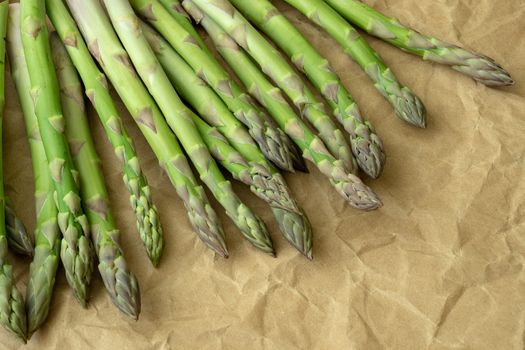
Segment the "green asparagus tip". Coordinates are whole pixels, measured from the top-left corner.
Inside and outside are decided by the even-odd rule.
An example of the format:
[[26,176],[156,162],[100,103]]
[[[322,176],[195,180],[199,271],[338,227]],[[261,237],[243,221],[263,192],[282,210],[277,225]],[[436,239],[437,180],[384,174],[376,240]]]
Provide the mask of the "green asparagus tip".
[[311,249],[310,251],[309,251],[305,253],[304,254],[307,259],[311,261],[313,260],[313,253]]

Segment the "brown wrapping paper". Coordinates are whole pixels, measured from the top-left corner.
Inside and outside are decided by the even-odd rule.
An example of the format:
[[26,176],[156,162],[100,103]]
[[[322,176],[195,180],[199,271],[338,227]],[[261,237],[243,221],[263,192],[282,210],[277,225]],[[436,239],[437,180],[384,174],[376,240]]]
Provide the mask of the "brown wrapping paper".
[[[98,276],[93,280],[90,307],[84,311],[73,298],[60,267],[48,321],[26,346],[5,331],[0,329],[0,349],[408,349],[524,349],[525,322],[524,223],[525,91],[525,3],[521,0],[471,0],[453,1],[367,0],[372,6],[419,30],[490,55],[507,68],[518,83],[512,87],[491,90],[443,66],[429,64],[376,40],[370,40],[400,79],[421,97],[429,110],[428,130],[416,130],[397,119],[388,103],[376,91],[368,79],[329,36],[280,1],[275,1],[333,64],[360,105],[364,115],[374,123],[385,144],[389,159],[383,176],[377,181],[367,181],[384,201],[384,208],[370,214],[351,209],[312,165],[310,174],[286,174],[287,180],[311,220],[315,233],[313,262],[309,262],[284,241],[267,206],[252,195],[244,186],[235,184],[241,197],[268,223],[279,256],[276,260],[254,250],[221,212],[232,258],[225,260],[214,256],[193,234],[180,201],[130,117],[122,112],[136,144],[162,218],[167,244],[159,269],[151,267],[136,231],[134,219],[116,158],[92,109],[92,124],[127,257],[140,282],[143,308],[138,323],[125,318],[112,305]],[[5,122],[5,182],[16,208],[30,229],[34,229],[33,181],[21,113],[11,80],[8,74]],[[20,288],[25,289],[29,261],[12,256]]]

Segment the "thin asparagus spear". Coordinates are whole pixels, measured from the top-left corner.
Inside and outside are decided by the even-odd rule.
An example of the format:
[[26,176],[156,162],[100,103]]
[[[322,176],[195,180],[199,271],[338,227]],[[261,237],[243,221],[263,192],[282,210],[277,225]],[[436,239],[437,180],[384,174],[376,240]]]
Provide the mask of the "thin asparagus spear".
[[140,80],[137,76],[126,52],[121,45],[102,7],[97,1],[67,0],[70,9],[78,24],[91,52],[105,72],[120,96],[165,170],[187,210],[190,221],[199,238],[209,247],[222,257],[227,257],[228,253],[224,240],[224,235],[219,219],[210,204],[202,187],[197,184],[191,169],[174,136],[155,103]]
[[43,144],[40,135],[31,94],[31,86],[22,44],[20,30],[20,24],[19,3],[10,4],[9,18],[8,49],[11,71],[22,109],[27,136],[30,147],[35,187],[36,211],[36,221],[35,238],[36,244],[34,257],[29,270],[29,277],[26,294],[26,306],[28,325],[28,333],[29,337],[42,325],[47,318],[55,281],[55,277],[58,266],[61,241],[61,235],[57,219],[58,213],[54,198],[54,187]]
[[320,138],[313,134],[308,127],[294,112],[284,98],[280,89],[271,84],[250,58],[236,43],[230,36],[225,34],[216,23],[207,18],[199,17],[200,11],[193,11],[194,6],[189,13],[201,23],[211,36],[220,52],[236,73],[242,82],[253,94],[271,113],[274,119],[279,125],[295,142],[301,149],[305,157],[312,161],[330,180],[338,192],[356,208],[369,210],[378,208],[381,204],[377,196],[354,175],[347,175],[343,165],[332,156]]
[[[208,48],[193,26],[188,15],[182,6],[180,0],[158,0],[172,16],[195,40],[202,49],[209,52]],[[293,165],[294,168],[302,172],[308,172],[304,159],[302,156],[301,152],[289,137],[283,137],[283,142],[289,150]],[[267,113],[260,113],[259,115],[266,121],[273,124],[275,123],[272,118],[267,118]]]
[[64,120],[61,109],[58,83],[52,60],[46,20],[45,2],[40,0],[21,0],[20,6],[22,42],[32,87],[31,89],[40,131],[56,192],[56,201],[59,212],[58,221],[63,237],[60,256],[66,271],[67,280],[79,302],[85,307],[87,307],[88,289],[93,269],[93,248],[89,236],[89,227],[87,219],[82,209],[79,192],[73,165],[64,133]]
[[326,2],[348,20],[368,33],[381,39],[403,50],[419,56],[426,60],[447,65],[487,86],[501,86],[511,85],[515,82],[504,69],[492,59],[488,57],[442,41],[433,37],[424,35],[410,28],[403,26],[394,18],[390,18],[359,1],[353,0],[326,0]]
[[121,312],[134,319],[138,319],[140,311],[140,297],[139,286],[135,276],[128,267],[122,249],[119,244],[119,235],[110,206],[109,199],[100,167],[100,160],[96,152],[89,128],[84,102],[84,98],[81,83],[76,71],[58,35],[55,31],[51,36],[51,43],[53,58],[59,81],[62,105],[66,124],[65,132],[69,143],[75,165],[79,172],[79,178],[81,185],[82,202],[92,230],[92,238],[99,261],[98,268],[107,291],[113,303]]
[[27,231],[22,221],[18,217],[9,198],[6,195],[5,210],[5,222],[9,249],[18,254],[33,256],[34,252],[34,242],[32,236]]
[[5,222],[5,199],[3,179],[3,162],[2,151],[3,145],[2,134],[3,116],[5,104],[5,57],[6,53],[5,42],[7,28],[9,5],[8,1],[2,1],[0,4],[0,324],[4,327],[18,336],[25,342],[27,335],[27,328],[26,317],[23,298],[16,286],[16,282],[13,274],[12,267],[7,260],[8,250],[8,243]]
[[62,0],[46,0],[46,5],[49,17],[65,45],[68,52],[85,86],[86,94],[95,108],[104,127],[105,132],[113,147],[117,156],[121,160],[124,174],[123,179],[130,193],[130,202],[136,214],[138,231],[146,249],[149,258],[154,266],[158,265],[164,246],[163,233],[157,208],[152,201],[151,190],[143,173],[132,141],[122,121],[109,92],[106,77],[100,71],[91,57],[73,19],[70,15]]
[[302,116],[311,122],[314,127],[319,133],[320,138],[324,141],[333,155],[338,159],[342,160],[348,171],[355,173],[357,169],[357,164],[347,143],[342,132],[337,128],[330,116],[325,113],[323,104],[319,102],[313,93],[306,85],[294,69],[274,47],[226,0],[216,1],[183,1],[183,6],[195,4],[200,8],[203,16],[208,16],[233,37],[242,48],[258,63],[261,68],[285,93],[300,111]]
[[[202,120],[195,116],[194,121],[213,156],[237,179],[249,185],[252,191],[271,206],[277,219],[283,235],[304,254],[311,257],[311,228],[308,220],[293,198],[282,176],[272,167],[268,163],[244,127],[230,112],[227,107],[211,88],[198,77],[191,68],[154,29],[142,22],[142,30],[169,78],[183,98],[188,101],[207,122],[213,125],[213,129],[205,123],[203,130]],[[228,167],[228,162],[213,151],[219,148],[226,149],[218,153],[225,154],[234,161],[238,159],[243,169]],[[229,141],[220,138],[222,134]],[[218,140],[211,145],[209,137],[213,141]]]
[[162,111],[169,125],[180,141],[204,182],[241,232],[254,246],[271,255],[275,254],[264,223],[237,197],[230,184],[223,176],[201,137],[192,120],[192,111],[188,109],[180,99],[153,52],[141,30],[140,22],[127,0],[103,0],[110,18],[117,33],[128,53],[134,66],[142,80]]
[[318,25],[329,33],[362,68],[372,80],[378,91],[391,103],[395,110],[397,115],[403,120],[418,127],[424,128],[426,125],[426,114],[425,107],[417,96],[408,88],[400,84],[395,76],[382,59],[347,21],[322,0],[284,0],[289,4],[294,7]]
[[131,0],[131,4],[137,12],[158,30],[181,56],[191,65],[196,73],[213,88],[237,118],[246,125],[252,136],[266,156],[270,160],[281,169],[290,171],[294,169],[291,155],[286,143],[287,137],[282,131],[266,121],[262,111],[256,107],[248,95],[244,93],[215,58],[206,50],[199,47],[196,39],[185,29],[186,25],[182,25],[166,11],[164,7],[156,0],[143,0],[135,1]]
[[386,159],[381,141],[371,124],[363,119],[356,103],[327,60],[323,57],[319,53],[291,22],[268,0],[261,0],[250,2],[239,0],[231,0],[232,4],[276,43],[290,58],[297,68],[304,72],[325,98],[333,109],[336,117],[350,135],[350,143],[354,155],[361,169],[368,175],[373,178],[379,177]]

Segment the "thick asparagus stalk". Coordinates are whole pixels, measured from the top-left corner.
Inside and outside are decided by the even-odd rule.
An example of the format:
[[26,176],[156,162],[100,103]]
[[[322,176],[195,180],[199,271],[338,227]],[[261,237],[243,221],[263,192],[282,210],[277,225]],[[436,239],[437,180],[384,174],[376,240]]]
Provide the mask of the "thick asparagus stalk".
[[60,255],[65,269],[68,282],[73,289],[75,296],[83,306],[87,306],[88,289],[93,269],[93,248],[89,236],[89,225],[81,205],[79,190],[72,162],[64,132],[64,121],[61,108],[58,83],[52,60],[46,21],[45,1],[36,0],[21,0],[20,5],[22,41],[31,83],[31,87],[39,128],[56,192],[56,201],[59,212],[58,221],[63,237]]
[[164,245],[163,233],[157,208],[152,201],[151,190],[143,173],[133,143],[126,130],[108,90],[108,86],[105,76],[100,71],[91,57],[87,48],[75,24],[62,0],[46,0],[46,5],[49,17],[65,45],[68,52],[85,86],[86,94],[95,108],[104,127],[105,132],[113,147],[117,156],[122,162],[124,176],[123,180],[130,193],[130,202],[136,214],[138,231],[143,242],[150,260],[156,266],[160,259]]
[[105,72],[120,96],[165,170],[183,202],[187,210],[190,221],[199,238],[209,247],[220,255],[227,258],[228,254],[221,225],[217,216],[210,204],[202,187],[197,184],[191,169],[174,136],[155,103],[144,86],[138,78],[126,52],[121,45],[102,7],[97,1],[67,0],[70,9],[78,24],[91,52]]
[[27,329],[26,316],[24,308],[24,302],[21,294],[17,288],[11,265],[7,262],[8,248],[8,243],[5,222],[5,198],[3,180],[3,166],[2,147],[3,143],[2,136],[3,115],[5,104],[5,57],[6,53],[5,42],[7,28],[9,5],[8,1],[2,1],[0,4],[0,324],[18,336],[25,341],[27,336]]
[[291,152],[287,145],[287,137],[279,128],[275,128],[272,124],[266,121],[262,111],[256,107],[248,95],[244,93],[215,58],[206,50],[201,48],[192,34],[185,30],[186,25],[182,25],[166,11],[164,7],[156,0],[131,0],[131,4],[137,12],[158,30],[181,56],[190,64],[196,73],[213,88],[237,118],[246,125],[252,136],[266,156],[280,168],[284,170],[293,170],[293,165]]
[[426,125],[426,114],[425,107],[417,96],[408,88],[401,85],[393,73],[387,66],[382,59],[347,21],[322,0],[284,0],[328,32],[362,68],[372,80],[375,86],[378,90],[393,106],[398,116],[403,120],[418,127],[424,128]]
[[297,68],[304,72],[325,98],[333,109],[336,117],[350,135],[350,143],[354,155],[361,169],[367,174],[373,178],[379,177],[386,159],[383,149],[383,145],[371,124],[363,119],[356,103],[328,62],[310,43],[286,17],[268,0],[261,0],[250,2],[239,0],[231,0],[232,4],[274,41],[290,58]]
[[9,198],[6,195],[5,210],[5,222],[7,233],[7,237],[9,249],[13,251],[18,254],[33,256],[34,252],[34,242],[32,237],[27,231],[22,221],[18,218],[16,213]]
[[330,117],[325,113],[323,105],[317,99],[313,93],[304,83],[302,79],[281,55],[227,0],[205,1],[183,1],[183,6],[198,5],[204,16],[208,16],[233,37],[237,42],[259,65],[262,69],[286,94],[300,111],[302,116],[309,120],[319,133],[320,138],[324,141],[333,155],[338,159],[342,160],[349,172],[357,172],[357,164],[347,143],[342,132],[337,128]]
[[442,41],[433,37],[424,35],[410,28],[403,26],[394,18],[390,18],[357,0],[326,0],[326,2],[348,20],[368,33],[390,43],[403,50],[419,56],[426,60],[447,65],[460,72],[471,77],[477,81],[488,86],[502,86],[511,85],[515,82],[504,69],[491,58]]
[[[183,8],[180,0],[158,0],[172,16],[195,40],[198,45],[205,51],[209,52],[208,48],[192,24],[189,16]],[[308,168],[306,166],[304,158],[302,156],[301,152],[289,137],[281,137],[286,147],[290,152],[290,154],[294,168],[302,172],[308,172]],[[267,113],[260,113],[260,116],[268,123],[275,124],[274,120],[268,117]],[[279,134],[283,134],[280,130]]]
[[201,178],[243,234],[254,246],[269,254],[274,255],[272,244],[264,224],[235,194],[229,182],[223,176],[208,150],[193,122],[192,117],[193,112],[187,108],[180,99],[141,31],[140,22],[129,3],[125,0],[110,0],[104,2],[110,18],[117,33],[128,53],[139,75],[162,111],[169,125],[179,139],[199,173]]
[[33,260],[30,266],[29,277],[26,294],[26,305],[28,324],[28,331],[29,337],[42,325],[47,317],[54,286],[56,272],[59,262],[61,235],[57,219],[58,213],[54,198],[54,187],[43,144],[40,135],[31,94],[31,86],[20,35],[20,24],[19,3],[10,4],[8,40],[8,49],[11,71],[22,109],[27,134],[30,147],[35,187],[36,211],[37,216],[35,234],[36,246]]
[[66,134],[72,153],[73,160],[78,171],[81,187],[82,202],[92,230],[92,238],[99,261],[98,268],[107,291],[114,305],[131,318],[137,319],[140,312],[140,294],[137,279],[128,267],[122,250],[119,244],[119,235],[110,206],[109,199],[100,167],[100,160],[96,152],[89,128],[84,102],[82,87],[76,71],[57,33],[51,33],[51,44],[54,62],[59,80],[62,104],[66,125]]
[[269,82],[266,77],[253,62],[249,56],[240,48],[232,38],[228,35],[214,22],[208,18],[199,17],[200,11],[193,11],[194,7],[189,11],[206,29],[214,41],[220,53],[227,61],[243,83],[259,101],[262,105],[266,107],[280,127],[299,145],[304,155],[314,163],[330,180],[339,193],[355,207],[361,209],[375,209],[381,205],[377,196],[354,175],[347,175],[342,163],[334,158],[320,139],[312,133],[306,124],[296,115],[283,96],[281,90]]
[[[252,167],[253,176],[248,176],[250,171],[243,171],[247,176],[239,176],[240,171],[231,169],[226,166],[223,158],[217,157],[206,138],[210,135],[215,138],[215,133],[208,130],[199,130],[202,137],[214,157],[239,180],[249,185],[253,192],[271,205],[283,234],[290,242],[300,242],[296,246],[307,256],[312,247],[302,244],[307,241],[311,242],[311,229],[308,220],[293,198],[282,176],[272,167],[268,163],[261,152],[244,127],[231,113],[214,91],[195,74],[193,70],[154,29],[142,22],[142,30],[149,43],[170,80],[181,95],[200,115],[228,140],[225,145],[231,149],[229,153],[235,152],[237,154],[231,158],[242,157],[248,168]],[[259,171],[264,168],[264,174]]]

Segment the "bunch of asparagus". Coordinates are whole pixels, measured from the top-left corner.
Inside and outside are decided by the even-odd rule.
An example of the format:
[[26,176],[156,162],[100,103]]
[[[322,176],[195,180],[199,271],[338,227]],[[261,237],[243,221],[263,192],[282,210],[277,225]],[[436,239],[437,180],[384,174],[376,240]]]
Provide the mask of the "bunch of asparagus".
[[[9,63],[21,105],[31,153],[35,183],[36,217],[35,241],[28,233],[4,193],[1,160],[0,169],[0,322],[25,341],[46,321],[59,261],[64,265],[67,280],[80,304],[87,307],[90,283],[96,260],[98,269],[113,304],[128,317],[138,319],[141,304],[138,281],[125,260],[86,113],[85,97],[90,100],[119,161],[141,239],[152,265],[158,266],[164,245],[158,211],[131,140],[111,96],[110,81],[152,149],[183,202],[194,231],[206,246],[221,256],[228,257],[223,228],[199,180],[203,182],[248,242],[265,253],[275,257],[272,240],[263,221],[239,198],[219,167],[219,163],[233,178],[249,186],[252,192],[269,205],[285,239],[309,259],[313,259],[312,228],[305,212],[297,202],[280,171],[308,171],[305,160],[314,164],[351,206],[364,210],[375,210],[383,205],[377,195],[359,177],[360,170],[373,179],[380,177],[386,158],[383,145],[373,125],[362,116],[358,105],[326,59],[269,0],[21,0],[17,3],[0,2],[0,36],[7,39]],[[423,59],[443,63],[491,87],[513,84],[509,74],[491,59],[419,33],[355,0],[284,0],[331,34],[372,80],[381,94],[391,103],[400,118],[418,127],[426,127],[426,113],[422,101],[408,88],[401,84],[376,51],[361,37],[353,25]],[[8,247],[14,252],[32,256],[25,303],[15,284],[11,266],[7,263]],[[236,77],[220,62],[191,21],[202,27]],[[0,60],[0,112],[4,104],[4,60]],[[330,111],[307,83],[306,77],[328,104]],[[0,55],[5,56],[6,50],[3,39],[0,43]]]

